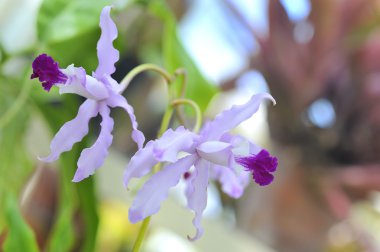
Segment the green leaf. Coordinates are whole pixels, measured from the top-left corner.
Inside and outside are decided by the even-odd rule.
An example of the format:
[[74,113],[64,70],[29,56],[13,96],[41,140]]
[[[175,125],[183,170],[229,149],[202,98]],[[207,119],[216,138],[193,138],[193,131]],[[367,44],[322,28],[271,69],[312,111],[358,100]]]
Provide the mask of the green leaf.
[[110,1],[102,0],[97,1],[79,0],[45,0],[42,5],[37,20],[37,25],[38,37],[44,52],[52,56],[64,68],[71,64],[84,67],[89,74],[97,65],[96,45],[100,35],[99,19],[102,8]]
[[73,64],[78,67],[79,66],[83,67],[89,75],[90,73],[96,69],[98,62],[96,51],[96,45],[100,35],[100,30],[94,26],[94,29],[90,30],[86,33],[78,34],[78,36],[62,41],[49,44],[45,49],[44,52],[53,57],[59,64],[62,68],[66,68],[68,65]]
[[98,227],[99,223],[99,219],[97,209],[97,199],[95,193],[95,188],[94,177],[92,176],[77,184],[76,183],[79,199],[80,207],[84,221],[85,225],[85,230],[86,238],[82,245],[81,252],[90,252],[95,251],[95,247]]
[[17,200],[17,198],[11,193],[6,195],[5,202],[5,212],[6,220],[8,228],[8,234],[3,246],[5,252],[23,251],[28,252],[32,252],[39,251],[33,232],[30,228],[25,222],[20,212]]
[[[60,191],[58,216],[53,228],[53,231],[48,244],[48,251],[71,251],[77,240],[76,237],[75,222],[74,218],[80,217],[83,222],[83,232],[84,238],[81,244],[81,251],[94,251],[98,224],[97,205],[93,180],[92,176],[79,183],[74,183],[71,181],[77,167],[77,161],[81,152],[86,146],[87,141],[85,137],[82,142],[74,145],[73,149],[68,152],[62,154],[59,160],[59,165],[60,183],[59,187]],[[37,106],[44,116],[53,133],[57,132],[60,127],[67,121],[75,117],[79,107],[80,101],[79,97],[75,95],[62,95],[60,103],[53,106],[47,103],[47,100],[41,99],[37,101]]]
[[101,10],[109,1],[103,0],[92,1],[82,0],[45,0],[42,4],[37,21],[38,37],[40,41],[47,43],[54,43],[64,41],[88,32],[97,27],[99,22],[99,17]]
[[186,90],[186,97],[195,101],[200,107],[203,112],[206,109],[208,104],[213,96],[218,92],[217,86],[212,84],[204,78],[190,56],[184,48],[178,37],[175,17],[164,2],[160,1],[153,1],[150,6],[150,10],[164,22],[164,30],[162,47],[165,64],[165,68],[171,72],[172,72],[179,68],[183,68],[186,70],[188,78],[188,82]]
[[[19,195],[26,181],[32,172],[34,168],[24,144],[25,136],[29,120],[29,106],[22,106],[19,110],[15,110],[14,117],[10,118],[7,124],[3,124],[3,126],[0,130],[0,175],[0,206],[5,206],[5,196],[10,193],[15,195]],[[12,80],[0,76],[0,85],[1,89],[0,100],[0,114],[2,118],[9,110],[14,104],[17,96],[20,90],[24,86],[20,84],[24,80]],[[0,227],[6,225],[5,216],[5,208],[0,207]]]

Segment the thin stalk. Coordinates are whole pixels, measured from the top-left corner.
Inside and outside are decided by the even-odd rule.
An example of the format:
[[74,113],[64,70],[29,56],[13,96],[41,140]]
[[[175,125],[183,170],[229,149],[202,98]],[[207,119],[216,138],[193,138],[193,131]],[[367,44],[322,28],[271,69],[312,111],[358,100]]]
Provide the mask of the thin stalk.
[[[142,224],[140,228],[135,242],[132,251],[135,252],[139,252],[148,229],[151,217],[151,215],[143,220]],[[171,117],[172,117],[173,112],[173,108],[171,104],[169,104],[164,114],[163,118],[161,122],[160,128],[158,133],[158,137],[162,136],[162,135],[166,130],[169,126]],[[156,164],[153,169],[154,173],[158,172],[160,170],[161,164],[161,163]]]
[[[144,219],[140,228],[135,242],[133,247],[132,252],[139,252],[147,232],[151,217],[152,216],[148,216],[148,217]],[[163,117],[159,131],[158,136],[159,137],[163,134],[168,127],[170,122],[171,117],[173,113],[173,109],[171,105],[170,104],[167,108]],[[158,164],[154,166],[153,171],[155,173],[159,171],[162,163],[158,163]]]
[[197,133],[200,129],[202,122],[202,116],[201,111],[199,107],[193,100],[187,99],[177,99],[172,101],[171,105],[174,106],[185,105],[183,104],[189,105],[194,109],[195,113],[196,120],[195,123],[193,130],[193,132]]
[[146,234],[147,232],[151,217],[150,215],[149,217],[145,218],[142,223],[141,228],[140,226],[139,232],[132,250],[132,252],[139,252]]
[[164,114],[161,124],[161,126],[158,132],[158,138],[161,137],[163,133],[167,130],[170,123],[170,120],[172,116],[173,112],[173,107],[169,104]]
[[183,80],[182,81],[180,90],[179,95],[180,98],[184,98],[185,97],[185,93],[186,89],[188,76],[187,75],[187,71],[185,69],[181,68],[178,69],[174,72],[174,76],[177,77],[181,75],[183,76]]
[[156,72],[160,74],[165,79],[168,84],[172,81],[172,76],[165,70],[153,64],[143,64],[136,67],[129,72],[120,83],[118,93],[123,93],[128,86],[132,79],[142,72],[149,70],[155,71]]

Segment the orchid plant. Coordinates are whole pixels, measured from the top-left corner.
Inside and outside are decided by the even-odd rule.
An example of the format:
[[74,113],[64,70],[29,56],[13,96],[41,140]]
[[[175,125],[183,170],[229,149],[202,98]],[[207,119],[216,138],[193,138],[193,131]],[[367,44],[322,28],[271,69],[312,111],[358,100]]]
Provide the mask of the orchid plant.
[[[54,86],[58,87],[60,94],[75,93],[88,99],[80,107],[76,117],[63,125],[51,142],[49,156],[40,159],[45,162],[52,162],[58,159],[61,153],[68,151],[88,133],[88,122],[99,113],[102,119],[99,137],[91,147],[83,150],[79,158],[73,181],[78,182],[93,174],[97,168],[101,167],[106,157],[113,138],[112,133],[114,122],[110,115],[110,108],[121,107],[129,114],[132,126],[132,138],[137,144],[138,150],[132,157],[125,170],[124,183],[127,187],[131,178],[141,178],[154,170],[155,172],[138,192],[129,211],[129,220],[134,223],[144,220],[134,251],[138,251],[151,215],[158,212],[162,201],[166,199],[170,188],[178,184],[181,178],[185,181],[188,206],[195,214],[193,222],[197,233],[189,239],[194,240],[199,239],[203,233],[201,222],[202,213],[207,204],[207,188],[210,180],[217,180],[221,183],[223,192],[234,198],[240,198],[251,177],[262,187],[271,183],[278,163],[277,158],[270,155],[268,151],[263,149],[241,136],[231,134],[230,131],[257,112],[263,100],[275,101],[271,95],[265,93],[255,95],[245,104],[233,107],[217,115],[215,119],[207,123],[198,131],[202,116],[197,112],[197,127],[192,131],[182,126],[175,129],[168,128],[168,122],[172,114],[168,110],[163,121],[158,139],[149,141],[144,145],[145,137],[139,129],[133,109],[122,95],[132,77],[142,71],[153,69],[162,74],[168,82],[173,78],[166,71],[152,65],[143,65],[136,68],[119,84],[110,75],[115,72],[115,63],[119,58],[119,53],[113,46],[113,42],[117,36],[117,28],[110,16],[111,7],[107,6],[102,11],[100,17],[101,36],[97,45],[98,67],[90,77],[82,67],[69,66],[63,70],[49,55],[40,54],[32,63],[33,73],[30,78],[38,78],[46,92]],[[180,104],[189,104],[199,111],[195,103],[182,97],[176,97],[170,104],[171,108]]]
[[74,93],[82,96],[88,99],[80,106],[77,116],[72,120],[64,124],[53,139],[50,146],[51,152],[48,156],[40,159],[46,162],[52,162],[58,159],[61,153],[69,150],[87,134],[89,129],[88,124],[90,119],[100,114],[102,118],[101,129],[99,137],[92,147],[83,150],[78,161],[78,167],[73,179],[74,182],[78,182],[91,175],[102,165],[107,154],[113,138],[112,133],[114,122],[110,115],[110,108],[119,107],[123,108],[129,115],[133,129],[132,134],[132,138],[140,149],[145,139],[143,133],[137,129],[138,125],[132,108],[121,94],[124,90],[123,86],[118,84],[110,75],[116,70],[114,64],[119,60],[119,53],[113,46],[112,42],[117,36],[117,29],[115,24],[110,17],[110,7],[108,6],[102,10],[100,17],[100,26],[102,33],[97,45],[97,51],[99,64],[92,76],[86,75],[85,69],[71,65],[64,69],[60,69],[58,63],[54,61],[51,57],[45,54],[41,54],[34,60],[32,65],[33,71],[31,78],[38,78],[45,90],[49,92],[53,85],[58,87],[60,94],[69,93]]
[[[268,151],[259,147],[240,136],[234,136],[228,133],[243,121],[251,117],[258,109],[262,100],[266,99],[275,100],[268,94],[259,94],[252,97],[246,104],[234,107],[221,113],[212,121],[206,124],[201,130],[199,134],[190,131],[181,126],[175,130],[169,129],[157,140],[148,142],[145,147],[141,149],[131,158],[124,175],[124,182],[127,186],[131,178],[139,178],[149,173],[153,166],[159,162],[165,162],[170,163],[151,177],[137,194],[129,211],[129,218],[132,223],[138,222],[159,211],[161,202],[167,197],[169,188],[177,184],[183,175],[187,184],[186,195],[189,208],[195,212],[193,223],[197,231],[195,236],[188,239],[195,240],[201,237],[203,230],[200,224],[202,213],[207,204],[207,188],[210,178],[219,180],[225,193],[234,198],[240,197],[247,183],[247,179],[250,173],[259,185],[267,185],[272,182],[273,178],[272,172],[276,171],[277,159],[269,155]],[[186,157],[178,158],[181,152],[187,153]],[[244,169],[238,170],[241,165]]]

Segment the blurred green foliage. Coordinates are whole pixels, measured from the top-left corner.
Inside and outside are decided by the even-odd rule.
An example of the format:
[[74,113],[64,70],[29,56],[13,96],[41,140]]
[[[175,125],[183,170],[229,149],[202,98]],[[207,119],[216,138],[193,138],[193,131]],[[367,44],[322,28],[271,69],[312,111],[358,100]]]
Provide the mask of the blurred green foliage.
[[162,20],[164,27],[162,46],[162,50],[165,67],[169,72],[174,72],[178,67],[184,68],[187,73],[188,83],[186,90],[186,97],[195,101],[200,107],[204,111],[213,96],[217,91],[217,87],[205,79],[198,69],[188,53],[186,51],[180,41],[177,34],[177,24],[174,16],[164,1],[152,1],[150,5],[150,9],[156,16]]

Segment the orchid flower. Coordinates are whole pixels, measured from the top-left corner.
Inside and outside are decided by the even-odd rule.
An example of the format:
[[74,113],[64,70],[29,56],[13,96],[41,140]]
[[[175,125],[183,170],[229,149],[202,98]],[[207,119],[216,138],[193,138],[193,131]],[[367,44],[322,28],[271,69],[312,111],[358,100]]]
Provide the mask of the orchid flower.
[[76,117],[62,126],[51,142],[50,147],[50,154],[46,157],[40,159],[46,162],[52,162],[58,159],[61,153],[71,150],[75,143],[81,141],[84,136],[88,134],[89,129],[88,125],[91,118],[96,117],[99,113],[102,118],[100,134],[98,138],[92,146],[83,150],[77,163],[78,167],[74,176],[73,181],[78,182],[91,175],[103,164],[113,139],[112,132],[114,123],[110,115],[110,108],[119,107],[123,108],[128,114],[131,120],[132,126],[132,138],[137,144],[140,149],[145,141],[143,133],[137,129],[138,125],[132,108],[121,94],[123,89],[110,75],[115,72],[115,68],[114,64],[119,60],[119,53],[113,46],[113,41],[117,36],[117,29],[115,24],[110,17],[110,6],[105,6],[101,12],[100,19],[101,36],[97,44],[97,53],[99,64],[92,76],[86,75],[86,71],[81,67],[75,67],[72,64],[65,69],[60,69],[58,63],[54,61],[51,57],[45,54],[39,55],[34,61],[32,65],[33,71],[31,78],[38,78],[45,90],[49,92],[52,86],[58,86],[60,94],[69,93],[74,93],[82,96],[88,99],[80,106]]
[[274,99],[268,94],[262,94],[255,95],[245,104],[233,107],[216,116],[214,120],[206,124],[197,135],[181,126],[175,130],[169,129],[159,139],[149,142],[132,157],[125,171],[124,182],[127,187],[131,178],[139,178],[149,173],[155,165],[162,161],[167,163],[162,169],[153,175],[149,179],[138,192],[129,210],[129,219],[133,224],[159,211],[161,202],[167,198],[169,189],[179,183],[180,179],[184,177],[187,187],[185,192],[189,208],[195,212],[193,223],[196,229],[195,236],[188,239],[195,240],[200,238],[203,233],[201,225],[201,217],[207,203],[207,188],[210,178],[218,180],[222,185],[222,190],[234,199],[241,196],[251,174],[255,182],[262,186],[270,184],[273,179],[273,173],[278,165],[277,158],[271,156],[265,149],[261,149],[241,136],[232,135],[228,132],[252,116],[258,110],[262,100],[268,99],[275,103]]

